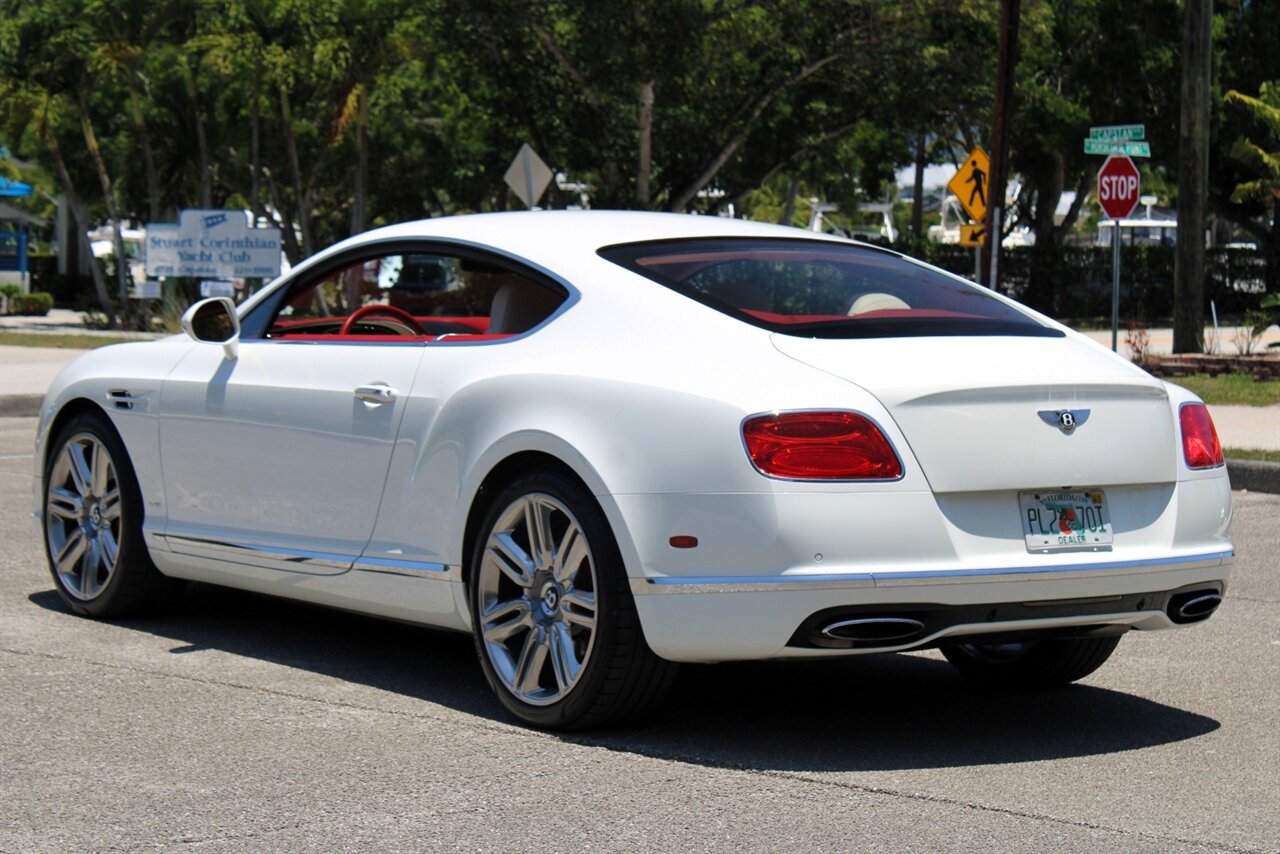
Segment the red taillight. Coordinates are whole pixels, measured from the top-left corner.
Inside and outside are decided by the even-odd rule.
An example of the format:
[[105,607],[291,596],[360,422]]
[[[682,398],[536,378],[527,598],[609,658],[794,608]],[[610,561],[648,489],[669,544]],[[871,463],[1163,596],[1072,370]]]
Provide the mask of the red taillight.
[[902,467],[890,444],[878,427],[868,418],[857,413],[838,411],[819,411],[772,414],[753,417],[743,424],[743,434],[749,455],[756,468],[764,474],[781,478],[804,480],[832,480],[896,479],[902,476]]
[[1197,469],[1216,467],[1224,464],[1224,458],[1220,442],[1207,407],[1203,404],[1186,404],[1180,408],[1180,424],[1184,459],[1188,468]]

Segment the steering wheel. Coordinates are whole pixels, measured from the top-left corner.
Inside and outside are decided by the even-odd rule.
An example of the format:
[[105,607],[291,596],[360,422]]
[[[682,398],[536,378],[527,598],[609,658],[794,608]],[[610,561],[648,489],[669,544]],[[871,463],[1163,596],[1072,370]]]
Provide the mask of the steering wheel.
[[360,307],[350,314],[343,323],[339,331],[339,335],[347,335],[359,320],[371,314],[379,313],[391,315],[397,321],[397,325],[403,325],[412,335],[423,336],[427,334],[414,317],[403,309],[391,305],[374,303]]

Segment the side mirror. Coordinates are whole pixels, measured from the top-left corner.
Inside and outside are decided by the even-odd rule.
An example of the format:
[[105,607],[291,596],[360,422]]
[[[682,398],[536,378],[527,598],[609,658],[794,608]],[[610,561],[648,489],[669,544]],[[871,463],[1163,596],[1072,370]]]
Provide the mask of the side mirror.
[[182,329],[189,337],[198,342],[204,343],[221,344],[227,359],[234,360],[238,357],[238,346],[240,327],[234,303],[227,297],[215,297],[199,301],[191,306],[184,314],[181,320]]

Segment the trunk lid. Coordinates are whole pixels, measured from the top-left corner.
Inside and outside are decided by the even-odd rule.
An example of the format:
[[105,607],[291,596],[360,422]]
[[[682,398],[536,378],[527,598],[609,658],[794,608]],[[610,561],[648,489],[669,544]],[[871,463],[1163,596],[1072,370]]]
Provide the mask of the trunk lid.
[[[1166,482],[1176,479],[1176,435],[1163,383],[1096,345],[1071,338],[995,337],[922,337],[861,340],[804,338],[774,334],[773,345],[785,355],[866,389],[882,402],[900,428],[934,492],[1083,487]],[[1065,429],[1056,416],[1062,409],[1073,412],[1074,428]]]

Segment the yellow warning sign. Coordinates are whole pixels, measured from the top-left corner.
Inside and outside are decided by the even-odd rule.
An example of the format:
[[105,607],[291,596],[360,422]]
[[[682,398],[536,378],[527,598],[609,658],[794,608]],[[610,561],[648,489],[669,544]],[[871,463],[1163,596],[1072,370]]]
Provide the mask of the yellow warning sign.
[[954,195],[964,209],[975,222],[984,222],[988,205],[987,194],[990,170],[990,162],[987,154],[980,146],[974,148],[966,158],[960,168],[947,185],[948,191]]
[[960,233],[959,244],[963,246],[974,247],[980,247],[985,245],[986,241],[986,226],[980,223],[976,224],[960,224]]

